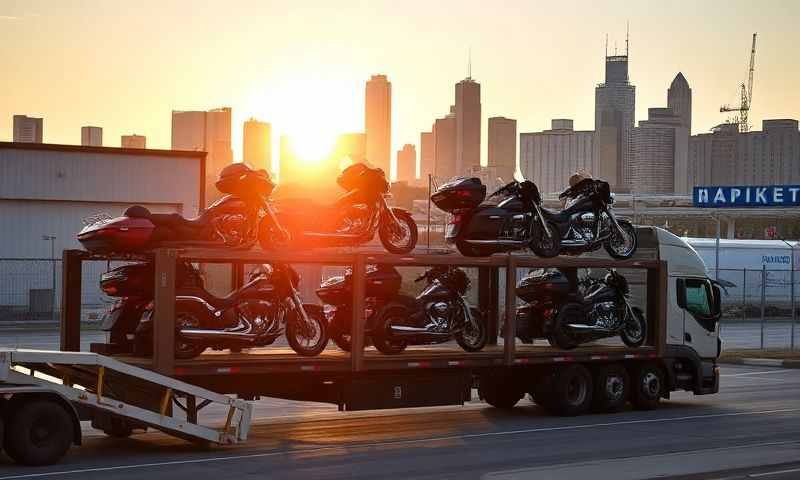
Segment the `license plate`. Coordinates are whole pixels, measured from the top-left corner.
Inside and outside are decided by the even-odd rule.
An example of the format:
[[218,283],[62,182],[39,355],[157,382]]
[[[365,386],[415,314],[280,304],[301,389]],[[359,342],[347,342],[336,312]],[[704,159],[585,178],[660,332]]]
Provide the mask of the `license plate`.
[[453,237],[455,236],[457,232],[458,224],[452,223],[447,225],[445,235],[447,237]]

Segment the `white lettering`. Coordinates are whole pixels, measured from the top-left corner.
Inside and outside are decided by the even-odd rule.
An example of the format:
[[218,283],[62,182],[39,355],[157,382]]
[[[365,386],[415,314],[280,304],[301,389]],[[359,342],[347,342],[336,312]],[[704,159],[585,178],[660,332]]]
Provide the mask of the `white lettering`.
[[745,202],[749,204],[750,202],[750,188],[747,188],[746,191],[746,198]]
[[741,196],[741,190],[737,188],[732,188],[731,191],[731,195],[730,199],[731,203],[735,203],[737,199]]
[[756,195],[755,202],[758,203],[765,203],[766,205],[767,201],[765,195],[767,188],[765,187],[761,187],[763,188],[756,188]]
[[704,203],[708,203],[708,189],[703,188],[699,188],[701,189],[698,189],[698,203],[700,204]]
[[792,193],[792,203],[797,203],[797,194],[799,190],[800,192],[800,188],[796,187],[792,187],[787,189]]
[[783,203],[783,187],[774,187],[773,190],[773,203]]
[[726,201],[723,190],[722,188],[718,188],[715,196],[713,202],[716,203],[726,203]]

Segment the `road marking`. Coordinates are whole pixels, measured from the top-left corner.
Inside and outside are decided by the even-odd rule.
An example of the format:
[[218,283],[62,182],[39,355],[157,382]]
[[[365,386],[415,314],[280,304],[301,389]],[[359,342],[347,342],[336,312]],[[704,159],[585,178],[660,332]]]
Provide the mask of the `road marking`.
[[419,439],[412,439],[367,443],[360,443],[337,445],[325,447],[298,448],[292,450],[217,457],[112,466],[17,475],[3,476],[0,480],[6,480],[70,475],[156,467],[229,461],[260,458],[301,453],[320,452],[336,449],[347,448],[355,449],[369,447],[378,447],[430,443],[453,440],[460,440],[523,434],[598,428],[621,425],[660,423],[693,420],[701,420],[726,417],[763,415],[799,412],[800,408],[767,410],[750,412],[735,412],[705,415],[699,415],[623,421],[536,428],[528,429],[434,437]]
[[781,370],[774,370],[766,371],[752,372],[733,374],[725,374],[719,375],[722,377],[739,377],[743,376],[762,375],[773,374],[788,373],[793,370],[787,369],[783,369]]
[[796,469],[791,469],[776,471],[753,474],[748,475],[748,477],[756,478],[783,474],[800,472],[800,468],[794,468]]

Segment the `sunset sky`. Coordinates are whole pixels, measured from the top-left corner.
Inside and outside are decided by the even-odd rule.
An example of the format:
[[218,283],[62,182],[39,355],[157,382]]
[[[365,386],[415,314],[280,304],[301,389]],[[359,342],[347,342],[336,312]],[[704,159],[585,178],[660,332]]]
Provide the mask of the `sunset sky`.
[[[420,131],[429,129],[434,119],[446,113],[454,97],[454,83],[466,76],[468,48],[472,49],[473,77],[481,83],[484,125],[487,117],[500,115],[517,119],[519,132],[548,129],[552,118],[574,118],[576,129],[593,129],[594,86],[603,80],[604,34],[623,51],[626,20],[630,21],[631,49],[630,79],[636,87],[636,121],[646,118],[647,107],[666,106],[666,89],[678,70],[683,72],[693,90],[693,133],[701,133],[727,118],[718,112],[720,104],[738,102],[738,84],[745,79],[752,32],[759,32],[751,123],[759,130],[762,118],[800,118],[800,2],[795,0],[751,1],[510,1],[271,1],[267,0],[183,1],[0,0],[0,140],[12,140],[12,114],[44,116],[44,142],[79,144],[81,125],[102,126],[106,146],[119,146],[120,134],[146,134],[149,148],[170,148],[170,110],[232,106],[234,114],[233,135],[234,159],[241,158],[241,124],[250,116],[271,122],[276,130],[292,134],[296,143],[308,142],[310,152],[332,141],[336,133],[363,130],[364,83],[372,73],[386,73],[393,85],[393,152],[406,143],[418,144]],[[486,136],[482,148],[485,163]]]

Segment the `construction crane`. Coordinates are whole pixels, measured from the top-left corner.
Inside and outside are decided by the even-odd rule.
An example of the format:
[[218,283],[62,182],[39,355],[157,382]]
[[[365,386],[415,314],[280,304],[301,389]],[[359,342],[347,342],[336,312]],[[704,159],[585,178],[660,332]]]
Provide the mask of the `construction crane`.
[[738,116],[733,119],[738,123],[740,133],[749,132],[748,115],[752,100],[752,96],[754,72],[754,66],[756,42],[756,32],[752,37],[752,43],[749,67],[749,74],[747,84],[743,83],[740,86],[741,91],[740,98],[740,106],[723,105],[720,109],[720,112],[738,112]]

